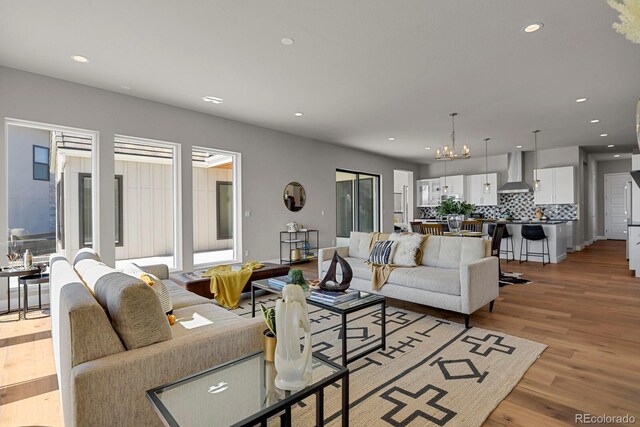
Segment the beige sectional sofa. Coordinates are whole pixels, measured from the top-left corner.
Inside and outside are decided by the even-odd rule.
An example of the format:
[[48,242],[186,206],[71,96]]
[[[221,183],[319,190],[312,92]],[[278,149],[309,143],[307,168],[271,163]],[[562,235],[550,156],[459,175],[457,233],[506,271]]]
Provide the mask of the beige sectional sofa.
[[148,285],[134,277],[128,276],[104,265],[95,253],[83,249],[71,265],[62,255],[51,255],[51,299],[52,333],[55,361],[62,401],[65,426],[134,426],[163,425],[145,395],[145,391],[261,349],[264,326],[262,319],[244,319],[214,304],[209,300],[184,290],[169,280],[167,266],[161,265],[143,268],[163,280],[170,293],[177,322],[170,327],[157,295]]
[[421,265],[415,267],[397,268],[392,271],[385,285],[378,291],[374,291],[371,284],[372,272],[371,267],[365,263],[369,256],[369,245],[372,237],[371,233],[351,232],[349,246],[320,249],[318,260],[318,271],[320,279],[325,276],[335,251],[349,263],[353,271],[351,288],[368,292],[378,293],[388,297],[457,312],[464,314],[465,326],[469,328],[469,315],[485,305],[490,303],[490,310],[499,293],[499,280],[498,258],[490,256],[490,241],[466,237],[429,236],[421,247],[422,253]]

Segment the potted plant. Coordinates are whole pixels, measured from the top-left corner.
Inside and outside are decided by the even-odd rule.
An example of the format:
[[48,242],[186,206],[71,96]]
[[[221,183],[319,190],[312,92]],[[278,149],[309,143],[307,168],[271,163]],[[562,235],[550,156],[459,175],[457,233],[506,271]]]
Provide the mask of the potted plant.
[[275,351],[277,342],[276,327],[276,315],[275,308],[266,308],[262,303],[260,306],[263,317],[268,329],[263,332],[264,352],[265,361],[274,363]]
[[309,286],[305,278],[302,270],[298,269],[291,269],[288,274],[291,284],[300,285],[306,298],[309,294]]
[[462,201],[455,200],[454,198],[448,198],[450,199],[443,200],[440,205],[436,208],[436,212],[438,215],[446,217],[450,231],[455,233],[459,232],[465,216],[470,216],[475,209],[475,205]]

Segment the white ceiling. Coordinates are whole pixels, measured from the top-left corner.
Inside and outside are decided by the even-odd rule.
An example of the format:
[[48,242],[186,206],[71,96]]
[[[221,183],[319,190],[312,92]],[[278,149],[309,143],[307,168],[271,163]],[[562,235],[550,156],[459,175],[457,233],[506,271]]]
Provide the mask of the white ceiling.
[[[307,1],[259,0],[195,2],[166,0],[108,1],[75,0],[55,1],[0,1],[0,64],[339,144],[343,144],[420,163],[433,161],[434,150],[423,149],[448,142],[450,127],[449,112],[458,112],[457,133],[459,143],[469,143],[475,156],[484,155],[483,137],[492,137],[489,155],[509,152],[521,143],[525,150],[533,148],[532,129],[542,129],[538,145],[542,148],[563,146],[632,145],[635,140],[635,105],[640,92],[640,45],[634,45],[611,28],[617,14],[601,0],[504,0],[500,1],[424,0],[341,0]],[[521,28],[532,22],[544,22],[543,30],[527,35]],[[201,101],[205,94],[224,98],[224,104],[216,105]],[[89,64],[79,64],[69,59],[74,53],[90,57]],[[295,44],[287,47],[279,42],[284,37],[294,38]],[[579,97],[590,98],[583,104],[574,102]],[[295,111],[304,111],[304,117],[293,117]],[[601,123],[588,123],[596,117]]]

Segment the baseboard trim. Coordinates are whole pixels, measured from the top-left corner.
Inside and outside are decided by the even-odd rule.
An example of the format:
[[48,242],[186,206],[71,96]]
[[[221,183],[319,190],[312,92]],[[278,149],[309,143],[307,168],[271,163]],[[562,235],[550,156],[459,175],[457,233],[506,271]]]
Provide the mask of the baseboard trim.
[[606,240],[608,239],[604,236],[598,236],[597,235],[596,240]]

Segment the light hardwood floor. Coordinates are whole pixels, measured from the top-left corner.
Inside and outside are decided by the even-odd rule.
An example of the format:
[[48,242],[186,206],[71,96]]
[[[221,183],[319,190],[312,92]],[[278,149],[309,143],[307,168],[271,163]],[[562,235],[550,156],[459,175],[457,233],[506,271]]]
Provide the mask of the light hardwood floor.
[[[503,270],[521,272],[535,283],[528,285],[513,285],[502,288],[493,313],[484,308],[471,317],[472,325],[545,343],[548,348],[511,393],[494,411],[484,425],[491,426],[536,426],[573,425],[576,413],[617,415],[632,414],[640,424],[640,279],[635,279],[627,267],[624,242],[600,241],[580,252],[572,254],[562,264],[542,266],[538,263],[521,264],[503,261]],[[61,425],[60,407],[51,346],[49,317],[16,322],[15,315],[0,317],[0,425]],[[390,304],[461,322],[461,315],[391,300]],[[304,266],[308,279],[316,276],[315,265]]]

